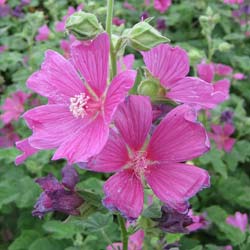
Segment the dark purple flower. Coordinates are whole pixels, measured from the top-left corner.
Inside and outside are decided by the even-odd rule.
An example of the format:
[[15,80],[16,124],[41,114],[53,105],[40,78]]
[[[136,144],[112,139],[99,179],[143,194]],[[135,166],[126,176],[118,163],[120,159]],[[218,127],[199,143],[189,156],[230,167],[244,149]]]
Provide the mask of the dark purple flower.
[[148,18],[149,18],[149,13],[146,11],[142,12],[142,14],[140,16],[140,18],[142,21]]
[[12,13],[12,16],[19,18],[23,17],[24,15],[22,8],[22,7],[23,6],[19,5],[17,6],[13,9],[11,15]]
[[240,9],[241,14],[244,14],[249,15],[250,13],[250,5],[243,5]]
[[19,136],[15,133],[14,128],[11,124],[7,124],[2,128],[0,130],[0,148],[14,147],[16,141],[20,140]]
[[234,115],[233,111],[229,110],[226,110],[222,112],[220,118],[221,122],[223,122],[233,124],[233,117]]
[[77,172],[73,166],[68,164],[62,169],[62,183],[64,186],[65,187],[71,190],[74,190],[75,185],[79,182],[79,178]]
[[160,18],[156,20],[158,21],[157,22],[156,27],[159,31],[163,31],[166,30],[167,27],[165,19]]
[[78,182],[78,178],[77,173],[72,166],[66,165],[62,171],[63,179],[61,184],[51,173],[47,177],[39,178],[36,181],[40,186],[43,190],[43,191],[37,201],[32,212],[33,216],[37,216],[41,218],[48,212],[56,211],[68,214],[75,215],[79,215],[79,211],[76,209],[85,201],[74,191],[74,185]]
[[188,213],[180,213],[173,209],[165,205],[161,207],[162,214],[161,218],[155,219],[153,220],[157,221],[158,225],[159,228],[165,232],[174,233],[189,233],[189,230],[186,228],[193,223],[193,222],[192,218],[188,216]]

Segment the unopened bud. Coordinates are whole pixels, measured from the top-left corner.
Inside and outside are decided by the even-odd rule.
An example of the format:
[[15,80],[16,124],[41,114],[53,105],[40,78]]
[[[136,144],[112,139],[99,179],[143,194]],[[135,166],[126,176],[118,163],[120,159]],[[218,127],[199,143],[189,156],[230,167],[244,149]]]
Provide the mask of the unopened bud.
[[161,87],[161,86],[158,80],[154,79],[148,79],[143,81],[142,81],[138,87],[138,93],[141,95],[153,97],[160,96],[165,96],[165,89]]
[[129,41],[129,45],[136,50],[145,51],[149,50],[159,44],[168,42],[171,41],[167,38],[161,35],[156,29],[151,26],[148,22],[143,21],[138,23],[131,28],[127,34],[128,39]]
[[79,40],[89,40],[93,39],[99,34],[104,31],[96,16],[92,14],[81,11],[75,13],[68,18],[66,22],[66,29],[71,33]]

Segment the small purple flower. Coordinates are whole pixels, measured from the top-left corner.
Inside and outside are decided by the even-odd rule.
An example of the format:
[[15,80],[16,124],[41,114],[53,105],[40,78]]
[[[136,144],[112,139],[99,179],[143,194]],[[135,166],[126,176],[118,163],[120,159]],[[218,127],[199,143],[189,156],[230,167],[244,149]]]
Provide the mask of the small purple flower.
[[20,139],[18,135],[15,133],[14,128],[11,124],[7,124],[2,128],[0,128],[0,148],[3,148],[12,147],[16,144],[14,143]]
[[222,112],[220,117],[220,121],[223,122],[233,124],[233,120],[234,112],[230,110],[226,110]]
[[11,10],[10,6],[7,4],[2,4],[4,5],[0,5],[0,18],[7,16],[10,14]]
[[158,21],[157,22],[156,27],[159,31],[163,31],[166,30],[167,27],[165,19],[160,18],[156,20]]
[[184,213],[180,213],[177,211],[165,205],[161,207],[162,214],[161,218],[157,219],[153,219],[158,222],[158,227],[165,232],[174,233],[189,233],[189,230],[186,228],[193,223],[193,222],[192,218],[188,215],[188,212]]
[[36,181],[40,186],[43,190],[43,191],[37,201],[32,212],[32,215],[41,218],[48,212],[56,211],[68,214],[75,215],[79,215],[79,210],[76,209],[85,201],[74,191],[74,188],[79,179],[76,170],[72,166],[66,165],[62,171],[63,178],[61,184],[51,173],[47,177],[39,178]]
[[149,14],[147,11],[146,11],[142,12],[142,14],[140,16],[140,18],[142,21],[148,18],[149,18],[150,15]]

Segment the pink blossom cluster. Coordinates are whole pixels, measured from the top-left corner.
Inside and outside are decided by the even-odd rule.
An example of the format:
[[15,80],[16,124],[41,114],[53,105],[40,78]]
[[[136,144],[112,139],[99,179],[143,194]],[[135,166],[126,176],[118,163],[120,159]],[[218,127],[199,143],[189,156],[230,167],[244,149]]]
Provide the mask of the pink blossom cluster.
[[[192,77],[188,76],[190,66],[188,57],[185,50],[165,44],[159,45],[146,52],[141,52],[147,71],[147,77],[158,85],[164,98],[173,102],[177,107],[161,113],[160,121],[155,118],[155,111],[148,96],[134,95],[129,95],[129,91],[134,85],[136,77],[136,71],[132,69],[134,59],[134,55],[128,55],[117,62],[118,73],[113,79],[109,79],[109,57],[110,43],[107,33],[102,33],[94,40],[85,42],[73,41],[68,52],[70,60],[51,50],[47,51],[41,69],[30,76],[27,82],[27,87],[47,99],[49,103],[34,108],[24,113],[23,117],[32,132],[31,136],[18,142],[17,146],[23,153],[17,158],[16,163],[21,164],[26,158],[40,150],[55,149],[52,160],[66,159],[69,164],[78,163],[80,168],[103,173],[115,173],[105,183],[103,187],[105,196],[103,200],[104,206],[113,211],[120,211],[122,215],[130,220],[137,219],[143,211],[144,197],[144,189],[146,185],[151,188],[155,196],[168,206],[180,213],[186,213],[189,207],[188,200],[195,195],[202,189],[210,186],[210,178],[208,172],[204,169],[185,163],[208,152],[210,146],[207,133],[202,124],[197,121],[197,112],[201,109],[211,109],[221,102],[228,98],[228,85],[216,89],[211,77]],[[195,228],[200,226],[203,222],[197,217],[193,216],[197,224]],[[217,71],[221,68],[217,64]]]

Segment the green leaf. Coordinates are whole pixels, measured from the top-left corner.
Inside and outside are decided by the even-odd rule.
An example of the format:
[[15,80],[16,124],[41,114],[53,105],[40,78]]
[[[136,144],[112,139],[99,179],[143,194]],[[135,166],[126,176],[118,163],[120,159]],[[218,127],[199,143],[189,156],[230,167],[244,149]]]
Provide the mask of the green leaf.
[[19,237],[18,237],[13,241],[9,247],[8,250],[23,250],[28,249],[28,248],[32,243],[36,239],[40,237],[40,233],[37,232],[33,230],[24,230]]
[[61,250],[65,248],[65,245],[63,241],[58,241],[48,237],[44,238],[40,238],[36,240],[31,244],[29,248],[26,249],[30,250]]
[[48,221],[43,224],[43,226],[44,230],[50,233],[52,233],[53,237],[57,239],[72,239],[75,234],[77,233],[76,228],[74,224],[69,222],[64,222],[52,220],[53,221]]

